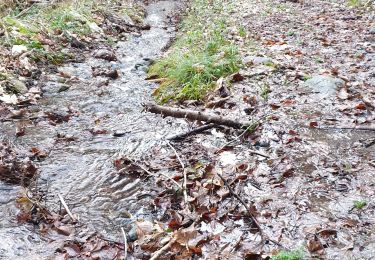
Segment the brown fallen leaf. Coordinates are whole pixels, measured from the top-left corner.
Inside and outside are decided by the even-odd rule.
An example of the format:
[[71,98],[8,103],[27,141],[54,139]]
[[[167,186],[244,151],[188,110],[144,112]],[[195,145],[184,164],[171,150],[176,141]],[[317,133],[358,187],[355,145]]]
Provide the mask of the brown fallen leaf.
[[198,233],[193,223],[190,227],[183,229],[181,229],[175,232],[174,236],[176,240],[176,242],[183,246],[191,247],[195,247],[196,245],[197,244],[192,242],[194,242],[193,239],[197,237]]
[[362,103],[357,104],[355,108],[361,110],[366,110],[366,106],[365,103],[361,102]]
[[66,236],[68,236],[73,232],[72,228],[71,228],[67,226],[58,226],[56,224],[54,230],[59,234]]
[[314,238],[310,239],[307,244],[307,249],[308,247],[309,252],[314,253],[319,251],[323,249],[324,249],[323,246],[319,240],[315,235]]

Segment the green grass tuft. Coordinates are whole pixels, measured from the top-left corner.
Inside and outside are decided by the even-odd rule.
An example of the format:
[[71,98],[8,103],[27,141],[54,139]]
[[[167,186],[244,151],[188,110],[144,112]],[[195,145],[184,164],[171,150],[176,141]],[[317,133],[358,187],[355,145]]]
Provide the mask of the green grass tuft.
[[179,36],[169,52],[165,57],[159,60],[150,67],[149,76],[155,76],[163,80],[160,86],[155,92],[156,98],[159,102],[164,103],[170,100],[198,100],[203,98],[209,90],[215,86],[215,82],[221,77],[225,77],[239,70],[241,63],[237,47],[228,40],[227,35],[229,25],[225,18],[225,11],[226,5],[224,0],[195,0],[188,15],[184,20],[182,24]]
[[353,202],[354,207],[359,210],[363,209],[367,204],[367,202],[362,200],[357,200]]

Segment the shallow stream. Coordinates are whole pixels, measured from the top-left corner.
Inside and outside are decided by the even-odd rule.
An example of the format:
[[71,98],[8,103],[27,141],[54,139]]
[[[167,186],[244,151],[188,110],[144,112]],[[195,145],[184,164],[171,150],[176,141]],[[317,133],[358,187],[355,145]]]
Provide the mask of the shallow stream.
[[[47,158],[39,164],[38,188],[46,193],[46,203],[48,208],[59,210],[59,200],[56,194],[61,194],[70,206],[72,211],[89,230],[96,231],[112,239],[121,238],[118,227],[130,224],[129,214],[140,216],[148,213],[142,210],[142,190],[141,179],[131,179],[118,175],[113,165],[114,160],[122,156],[129,156],[136,158],[144,154],[153,146],[160,144],[162,137],[169,135],[180,127],[158,117],[142,112],[142,103],[148,101],[155,85],[145,80],[146,76],[145,71],[151,60],[160,55],[176,33],[171,21],[182,7],[182,1],[158,1],[147,6],[147,16],[145,22],[151,25],[151,29],[144,31],[139,35],[130,35],[126,41],[119,42],[115,47],[117,61],[110,62],[94,58],[90,55],[84,63],[72,63],[58,69],[65,74],[70,74],[78,79],[67,91],[61,92],[57,91],[62,87],[60,74],[45,75],[46,81],[43,85],[43,98],[33,112],[36,115],[48,112],[73,114],[69,121],[52,125],[46,119],[39,122],[7,122],[0,125],[1,138],[6,137],[13,145],[21,147],[36,147],[49,153]],[[7,185],[0,182],[0,210],[2,214],[0,221],[0,259],[38,259],[47,253],[48,243],[29,225],[19,225],[15,218],[18,210],[15,206],[15,197],[22,191],[21,187]],[[120,75],[118,79],[109,81],[107,85],[103,84],[107,79],[93,76],[92,67],[104,67],[118,70]],[[25,125],[26,135],[15,139],[15,130],[19,124]]]

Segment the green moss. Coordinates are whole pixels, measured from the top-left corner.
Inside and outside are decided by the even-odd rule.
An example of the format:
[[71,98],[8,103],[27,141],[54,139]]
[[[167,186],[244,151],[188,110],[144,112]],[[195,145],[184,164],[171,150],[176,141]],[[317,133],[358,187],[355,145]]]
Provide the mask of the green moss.
[[348,6],[353,8],[357,8],[364,7],[366,3],[366,1],[362,0],[348,0]]
[[207,1],[209,0],[195,0],[188,15],[182,22],[180,33],[175,43],[166,56],[159,60],[150,67],[149,76],[155,76],[163,80],[160,86],[155,93],[158,101],[163,103],[172,99],[177,100],[185,100],[187,99],[198,100],[203,98],[207,92],[215,86],[215,82],[221,77],[225,77],[239,70],[241,64],[238,52],[237,47],[229,41],[227,37],[229,24],[225,18],[226,6],[225,1],[219,0]]
[[303,251],[301,250],[295,250],[291,251],[282,251],[276,255],[271,257],[270,259],[273,260],[302,260],[304,256]]

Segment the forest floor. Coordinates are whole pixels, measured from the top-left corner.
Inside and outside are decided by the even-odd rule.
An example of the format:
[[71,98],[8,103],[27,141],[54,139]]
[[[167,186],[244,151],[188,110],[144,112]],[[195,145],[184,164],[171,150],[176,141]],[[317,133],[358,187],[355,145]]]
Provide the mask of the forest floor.
[[[0,113],[3,144],[1,150],[0,179],[7,184],[0,189],[18,196],[16,209],[6,213],[32,229],[17,231],[24,235],[32,231],[45,238],[26,243],[21,254],[34,257],[44,250],[43,255],[65,259],[120,259],[126,250],[128,259],[294,259],[373,259],[375,255],[375,202],[374,198],[375,150],[375,104],[374,7],[372,1],[282,1],[276,0],[256,1],[214,1],[205,2],[200,15],[212,11],[226,18],[224,29],[225,40],[219,37],[218,42],[231,50],[235,46],[240,62],[234,56],[226,60],[227,49],[209,45],[208,53],[186,52],[186,43],[191,48],[205,33],[181,40],[189,31],[189,13],[185,18],[175,44],[163,55],[161,67],[156,60],[147,77],[145,72],[153,59],[169,46],[175,30],[177,8],[166,11],[173,1],[160,5],[157,14],[163,13],[164,24],[160,26],[149,13],[151,31],[141,22],[122,35],[130,40],[112,45],[102,39],[92,43],[93,38],[70,38],[68,53],[75,52],[80,59],[80,65],[37,66],[24,61],[28,54],[21,48],[13,48],[16,58],[4,61],[12,54],[3,54],[2,69],[17,68],[11,72],[22,80],[5,78],[1,81],[19,89],[15,95],[5,92],[1,94]],[[164,118],[142,111],[142,103],[149,101],[151,94],[170,107],[176,107],[220,115],[239,122],[250,121],[257,123],[249,130],[214,127],[181,140],[167,141],[168,137],[204,124],[170,117]],[[186,80],[177,78],[195,90],[178,88],[170,78],[183,75],[166,71],[170,63],[181,72],[184,67],[176,66],[189,59],[189,75],[201,75],[208,68],[217,69],[215,57],[230,66],[217,75],[212,71],[213,86],[203,75],[198,81],[205,84],[202,89]],[[52,192],[69,196],[68,205],[74,216],[55,207],[59,198],[48,198]],[[6,242],[0,249],[7,256],[15,255],[16,246]],[[193,22],[218,22],[205,17],[193,16]],[[118,20],[106,23],[101,20],[100,27],[118,24]],[[1,204],[12,208],[14,197]],[[27,66],[36,66],[37,79]],[[212,62],[202,63],[196,53]],[[11,233],[0,231],[0,237],[4,238]],[[29,249],[37,244],[43,248],[36,250]],[[121,227],[128,240],[124,244]],[[9,186],[22,186],[26,189],[14,189]],[[193,1],[193,7],[204,2]],[[24,78],[28,78],[26,85],[21,82]],[[50,41],[44,37],[44,46]]]

